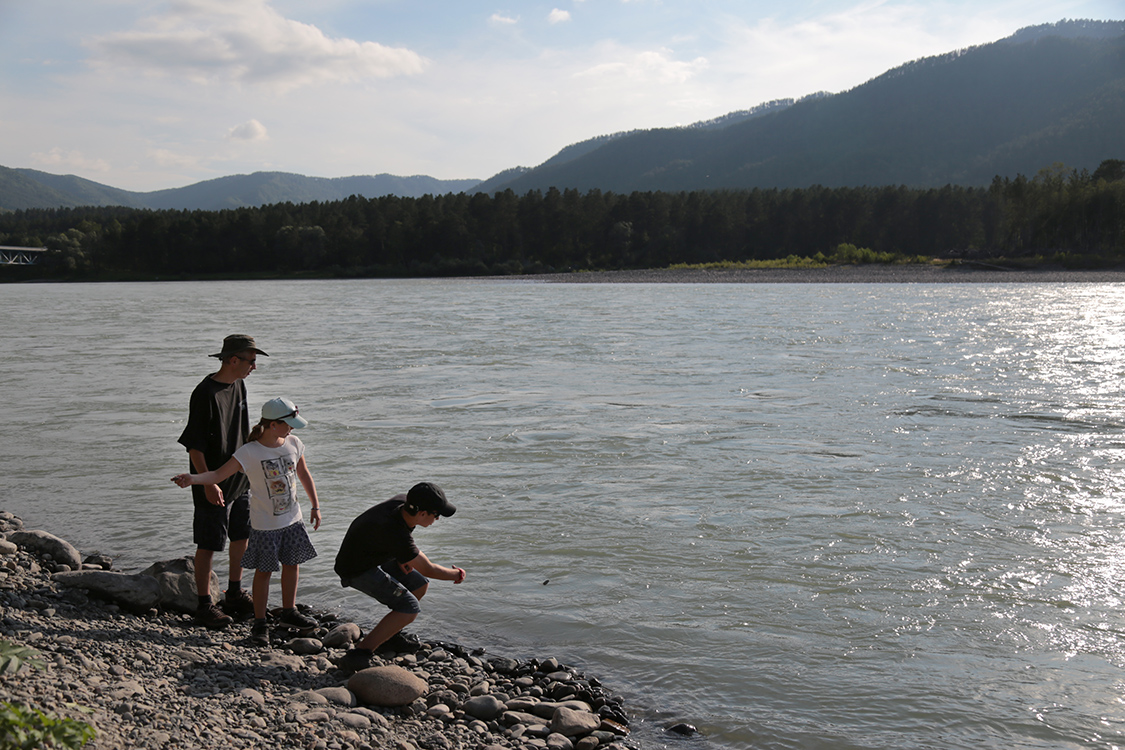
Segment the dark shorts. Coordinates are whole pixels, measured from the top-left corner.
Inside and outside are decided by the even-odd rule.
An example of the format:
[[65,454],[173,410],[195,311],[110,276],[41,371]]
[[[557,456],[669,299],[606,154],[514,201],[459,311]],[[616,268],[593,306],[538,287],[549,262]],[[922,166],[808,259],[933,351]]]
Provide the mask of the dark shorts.
[[279,570],[281,565],[297,566],[317,556],[303,522],[296,522],[282,529],[272,530],[259,530],[251,528],[248,545],[241,563],[243,568],[266,572],[274,572]]
[[392,562],[383,567],[373,568],[358,576],[347,580],[342,580],[342,585],[356,589],[374,598],[394,611],[409,614],[418,614],[420,610],[419,602],[412,592],[427,584],[429,580],[415,570],[405,575],[397,563]]
[[232,502],[228,499],[224,506],[216,506],[204,500],[194,500],[193,540],[199,550],[223,551],[228,537],[232,542],[248,539],[250,530],[249,513],[249,492],[245,492]]

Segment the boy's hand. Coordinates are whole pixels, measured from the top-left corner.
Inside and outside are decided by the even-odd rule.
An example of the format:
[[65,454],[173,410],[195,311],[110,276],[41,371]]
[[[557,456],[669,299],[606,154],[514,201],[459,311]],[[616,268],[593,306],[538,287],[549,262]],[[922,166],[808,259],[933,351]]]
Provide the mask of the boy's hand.
[[454,579],[453,583],[458,584],[462,583],[465,579],[467,574],[465,570],[454,565],[454,570],[458,572],[457,578]]
[[221,507],[225,507],[224,497],[221,489],[216,485],[204,485],[204,489],[207,500],[212,504]]

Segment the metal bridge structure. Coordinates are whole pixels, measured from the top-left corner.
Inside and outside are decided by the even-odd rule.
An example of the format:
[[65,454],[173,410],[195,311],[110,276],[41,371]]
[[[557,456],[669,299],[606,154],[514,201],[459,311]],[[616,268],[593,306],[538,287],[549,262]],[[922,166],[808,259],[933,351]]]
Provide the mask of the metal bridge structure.
[[47,253],[47,248],[38,248],[11,246],[4,246],[0,245],[0,265],[38,265],[44,253]]

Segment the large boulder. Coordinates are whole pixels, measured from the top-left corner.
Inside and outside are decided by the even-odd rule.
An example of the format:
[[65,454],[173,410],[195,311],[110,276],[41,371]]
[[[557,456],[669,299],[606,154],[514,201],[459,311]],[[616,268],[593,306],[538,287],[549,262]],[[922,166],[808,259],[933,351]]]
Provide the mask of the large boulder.
[[551,732],[560,734],[566,737],[573,737],[588,734],[598,729],[601,724],[601,718],[595,714],[588,712],[575,710],[563,706],[556,709],[549,725]]
[[150,577],[140,574],[126,574],[117,572],[100,570],[62,571],[53,575],[53,580],[64,587],[80,588],[102,598],[110,600],[133,612],[144,613],[158,606],[160,602],[160,590],[156,581]]
[[73,570],[79,569],[82,563],[82,559],[77,549],[68,542],[50,533],[39,530],[21,530],[10,533],[7,538],[11,542],[30,551],[43,555],[49,555],[55,563],[66,565]]
[[347,688],[355,694],[358,701],[363,704],[384,707],[395,707],[408,705],[422,696],[427,691],[427,683],[415,674],[399,666],[387,665],[364,669],[352,675],[347,682]]
[[[184,613],[194,613],[198,607],[198,597],[196,592],[194,559],[188,556],[181,558],[153,563],[141,573],[154,579],[159,587],[161,604],[167,609]],[[217,600],[220,584],[217,574],[211,570],[211,588],[213,599]]]

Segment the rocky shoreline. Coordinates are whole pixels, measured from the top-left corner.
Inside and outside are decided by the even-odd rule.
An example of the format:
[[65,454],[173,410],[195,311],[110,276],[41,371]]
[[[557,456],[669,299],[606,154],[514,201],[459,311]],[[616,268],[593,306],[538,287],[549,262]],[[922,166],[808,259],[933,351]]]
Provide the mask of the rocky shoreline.
[[[45,532],[25,530],[19,517],[0,511],[0,640],[37,650],[39,657],[9,666],[0,686],[0,699],[90,724],[97,734],[86,747],[96,750],[124,748],[277,747],[329,750],[392,748],[396,750],[508,750],[626,750],[634,748],[623,703],[596,680],[551,658],[520,661],[469,650],[455,643],[398,640],[397,651],[380,650],[373,667],[351,675],[333,664],[360,635],[360,628],[329,613],[300,608],[320,623],[307,632],[291,632],[274,624],[270,648],[250,646],[248,622],[215,631],[197,627],[189,613],[175,610],[176,586],[192,588],[190,570],[161,565],[156,573],[129,575],[106,571],[113,562],[96,557],[77,562],[73,546]],[[145,578],[158,582],[161,600],[158,607],[136,597],[154,589],[146,583],[131,594],[124,583]],[[680,725],[669,731],[689,734],[692,728]]]

